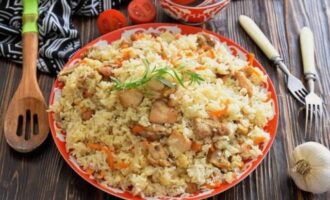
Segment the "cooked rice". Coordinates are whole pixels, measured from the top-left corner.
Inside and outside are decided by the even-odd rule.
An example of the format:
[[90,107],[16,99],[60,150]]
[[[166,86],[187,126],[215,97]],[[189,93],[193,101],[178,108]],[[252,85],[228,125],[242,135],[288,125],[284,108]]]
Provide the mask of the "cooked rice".
[[[49,109],[54,112],[57,122],[66,134],[66,146],[67,152],[76,159],[81,168],[92,175],[101,184],[122,189],[135,195],[155,197],[164,196],[176,196],[184,193],[189,185],[194,184],[199,191],[209,190],[210,186],[220,183],[229,183],[236,179],[245,169],[244,161],[254,159],[261,155],[260,144],[268,142],[270,135],[262,129],[274,115],[273,101],[268,101],[268,90],[263,87],[261,83],[266,81],[268,77],[255,67],[252,73],[245,71],[248,62],[232,55],[219,41],[211,48],[215,56],[209,56],[208,51],[200,48],[198,41],[199,34],[185,35],[174,35],[167,32],[156,36],[147,34],[135,41],[130,42],[130,46],[123,48],[123,44],[131,39],[126,38],[113,42],[112,44],[92,47],[82,56],[82,60],[62,72],[57,79],[66,84],[61,91],[61,96]],[[167,160],[171,165],[165,167],[150,163],[147,158],[148,152],[143,143],[147,138],[132,132],[132,127],[137,124],[146,127],[152,124],[149,120],[149,114],[154,100],[152,96],[145,95],[140,105],[135,108],[124,108],[118,98],[118,91],[112,89],[115,83],[102,75],[98,69],[121,60],[121,66],[114,69],[111,75],[122,81],[134,80],[140,78],[144,73],[146,69],[143,59],[147,59],[152,67],[158,68],[166,66],[175,67],[182,65],[188,70],[193,70],[205,80],[200,83],[189,84],[190,80],[185,80],[185,88],[176,83],[179,92],[172,94],[167,98],[180,101],[175,108],[179,113],[175,122],[162,124],[171,132],[175,130],[193,142],[199,141],[202,145],[199,151],[188,150],[182,153],[168,144],[168,136],[161,137],[157,142],[170,153]],[[210,111],[225,110],[226,102],[230,102],[226,114],[216,119],[229,129],[229,135],[217,135],[197,140],[193,124],[195,118],[205,119],[210,118]],[[92,149],[86,144],[99,144],[105,146],[112,151],[113,158],[115,163],[125,163],[129,165],[110,169],[106,151]],[[249,96],[246,88],[242,87],[234,75],[238,71],[244,71],[253,85],[253,95]],[[208,154],[211,147],[221,151],[221,161],[229,165],[223,168],[218,167],[208,162]],[[94,111],[90,119],[83,121],[82,116],[86,109]],[[166,77],[168,81],[175,82],[174,78]],[[261,137],[264,141],[258,142]],[[88,97],[83,95],[89,93]]]

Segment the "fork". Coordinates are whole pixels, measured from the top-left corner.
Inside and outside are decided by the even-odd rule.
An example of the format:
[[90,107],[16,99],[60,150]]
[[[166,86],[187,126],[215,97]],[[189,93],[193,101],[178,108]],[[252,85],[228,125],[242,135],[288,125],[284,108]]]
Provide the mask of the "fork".
[[290,92],[300,103],[305,104],[305,98],[308,93],[306,89],[300,80],[291,74],[287,67],[283,62],[283,60],[278,52],[270,42],[254,21],[250,18],[244,15],[242,15],[238,18],[240,23],[243,28],[259,47],[270,60],[277,66],[286,74],[287,86]]
[[315,94],[314,90],[314,86],[316,79],[316,72],[314,56],[314,37],[312,31],[308,27],[304,27],[300,33],[300,40],[303,63],[305,78],[307,81],[309,89],[309,94],[305,97],[306,109],[305,132],[307,132],[307,127],[312,127],[314,117],[316,131],[318,131],[322,124],[323,114],[322,116],[323,110],[323,100],[319,96]]

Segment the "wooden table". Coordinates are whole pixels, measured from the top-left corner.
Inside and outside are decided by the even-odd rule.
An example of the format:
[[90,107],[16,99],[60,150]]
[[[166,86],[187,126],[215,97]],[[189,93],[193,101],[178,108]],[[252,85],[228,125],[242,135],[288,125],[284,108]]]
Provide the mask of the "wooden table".
[[[274,68],[262,53],[240,27],[237,21],[239,15],[244,14],[252,17],[274,44],[281,54],[293,74],[303,79],[302,67],[298,35],[301,28],[307,24],[314,32],[316,40],[316,61],[321,85],[317,90],[322,96],[326,103],[330,103],[330,17],[330,0],[232,0],[231,5],[212,22],[207,24],[207,28],[230,38],[251,52],[255,53],[257,58],[266,69],[275,85],[279,100],[280,118],[276,139],[269,153],[259,167],[243,181],[236,186],[212,198],[227,200],[241,199],[262,200],[307,199],[330,200],[330,192],[319,195],[315,195],[299,190],[287,174],[288,161],[290,152],[297,145],[309,140],[314,140],[322,143],[330,148],[330,128],[329,124],[323,128],[322,132],[304,136],[303,129],[304,112],[302,107],[289,95],[285,85],[283,73],[278,69]],[[118,199],[95,188],[78,176],[62,159],[50,135],[40,148],[32,153],[26,154],[17,153],[6,144],[3,131],[4,114],[20,79],[22,70],[20,66],[16,65],[9,61],[1,60],[0,65],[0,144],[0,200],[24,199],[28,200],[47,199],[70,199],[74,200],[83,199],[89,200],[96,199]],[[75,18],[74,22],[80,33],[83,45],[99,36],[96,26],[96,18]],[[47,75],[39,74],[39,80],[43,93],[48,101],[51,87],[55,77]],[[158,5],[157,22],[175,22],[164,14]],[[122,9],[125,13],[127,5],[123,5]]]

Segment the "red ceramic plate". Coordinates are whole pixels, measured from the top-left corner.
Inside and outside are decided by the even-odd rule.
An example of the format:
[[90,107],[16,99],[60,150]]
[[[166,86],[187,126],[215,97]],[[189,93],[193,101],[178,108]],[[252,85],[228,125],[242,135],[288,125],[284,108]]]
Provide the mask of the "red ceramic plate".
[[[218,34],[200,28],[177,24],[159,23],[153,23],[151,24],[145,24],[127,27],[114,31],[102,36],[91,42],[79,51],[68,61],[64,67],[67,67],[75,62],[79,60],[81,54],[90,46],[98,43],[102,43],[106,42],[110,43],[123,37],[125,37],[135,33],[140,33],[144,32],[149,33],[158,33],[166,31],[170,31],[174,33],[189,34],[194,34],[200,32],[205,32],[213,35],[219,39],[233,54],[247,61],[249,53],[237,44],[230,40]],[[267,154],[274,140],[276,133],[278,122],[278,118],[279,114],[278,109],[278,103],[274,87],[268,76],[268,89],[274,102],[275,114],[274,118],[270,121],[264,129],[270,133],[270,139],[268,143],[263,145],[261,150],[264,153],[254,160],[247,163],[247,169],[231,183],[223,184],[219,187],[202,193],[194,194],[184,198],[188,200],[206,198],[222,192],[234,186],[245,178],[257,167]],[[126,199],[144,199],[116,188],[105,187],[99,184],[91,177],[83,171],[75,161],[75,159],[69,155],[65,148],[65,133],[57,132],[56,125],[54,120],[53,113],[49,113],[49,120],[52,136],[60,153],[73,170],[92,185],[110,194]],[[61,89],[61,83],[56,79],[51,92],[49,105],[52,105],[55,100],[59,97]],[[265,69],[261,65],[258,61],[254,60],[253,65],[259,68],[266,73]],[[176,198],[166,198],[162,197],[161,199],[178,199]]]

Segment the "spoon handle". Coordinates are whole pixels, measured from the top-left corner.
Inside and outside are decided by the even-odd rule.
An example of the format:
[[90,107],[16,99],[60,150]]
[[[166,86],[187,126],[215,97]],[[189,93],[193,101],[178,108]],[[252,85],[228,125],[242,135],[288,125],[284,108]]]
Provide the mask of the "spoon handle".
[[22,37],[23,51],[23,70],[22,81],[28,81],[24,84],[29,84],[29,82],[33,81],[37,81],[36,72],[37,61],[38,45],[38,33],[30,32],[26,32],[28,33],[23,33]]
[[[37,69],[36,68],[37,64],[38,48],[38,28],[37,24],[38,14],[38,0],[23,0],[23,13],[22,17],[23,21],[22,35],[23,57],[23,69],[22,82],[22,86],[26,88],[30,88],[34,86],[38,86],[36,74]],[[33,90],[24,89],[25,94],[30,96]]]

